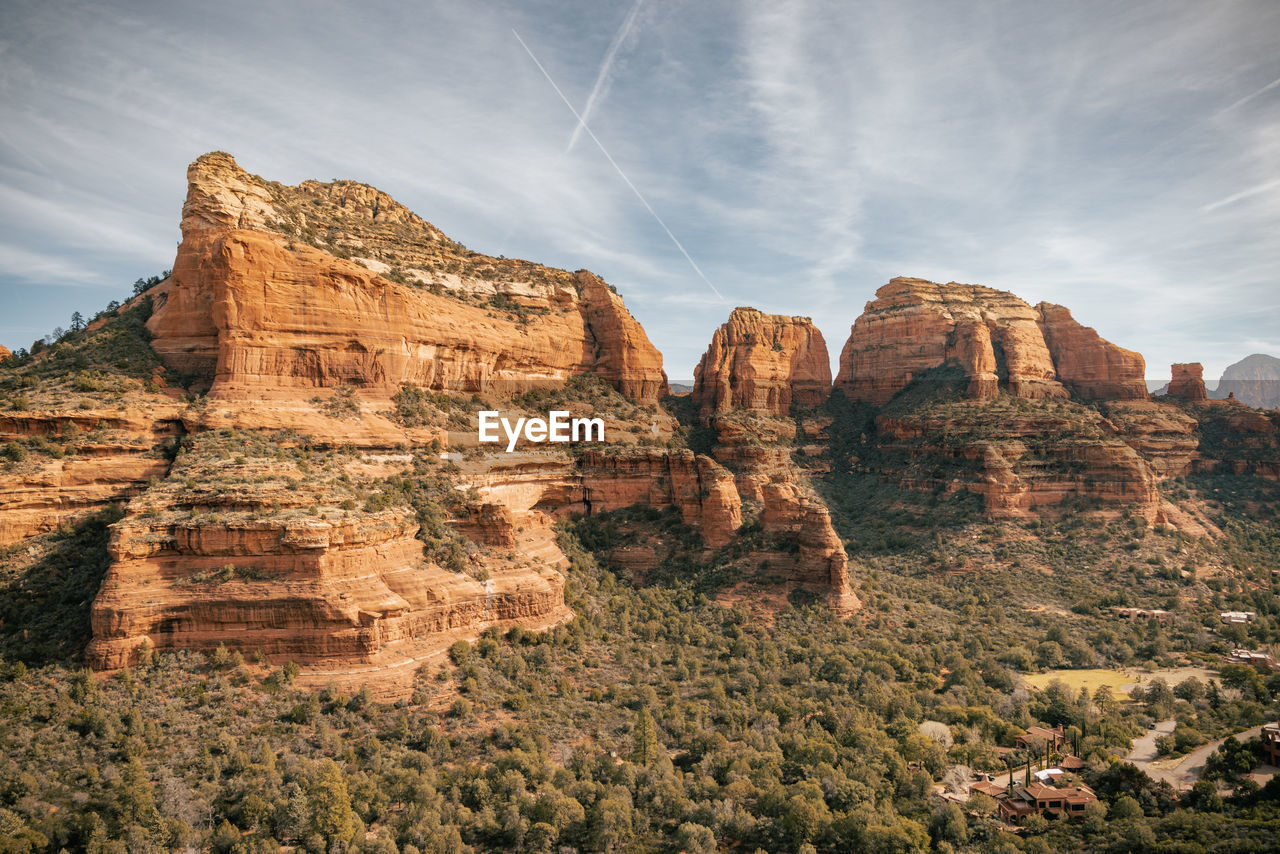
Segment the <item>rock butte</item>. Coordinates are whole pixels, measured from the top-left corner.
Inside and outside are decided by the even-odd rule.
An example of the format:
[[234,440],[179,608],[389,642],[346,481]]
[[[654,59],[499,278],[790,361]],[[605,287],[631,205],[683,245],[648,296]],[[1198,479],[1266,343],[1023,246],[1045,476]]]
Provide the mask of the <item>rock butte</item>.
[[1209,399],[1203,378],[1203,365],[1199,363],[1176,363],[1171,365],[1171,380],[1166,394],[1193,401],[1201,401]]
[[[214,153],[199,158],[188,170],[189,190],[182,217],[182,239],[170,278],[154,291],[155,309],[149,323],[155,349],[170,368],[214,377],[211,400],[268,402],[307,399],[321,389],[352,383],[370,397],[390,398],[404,382],[435,390],[510,393],[560,385],[571,375],[596,373],[632,399],[653,403],[667,391],[660,355],[616,293],[590,272],[571,273],[470,253],[379,191],[351,182],[283,187],[245,173],[228,154]],[[295,234],[324,244],[328,251],[303,243]]]
[[927,370],[952,362],[960,366],[968,380],[967,396],[979,400],[992,400],[1002,391],[1019,398],[1068,398],[1071,390],[1090,399],[1145,399],[1144,364],[1140,355],[1114,346],[1074,320],[1065,308],[1045,303],[1033,308],[1010,293],[977,285],[939,284],[920,279],[899,277],[882,286],[854,324],[842,351],[835,385],[851,400],[882,404]]
[[827,349],[822,335],[809,318],[765,314],[754,309],[740,307],[733,311],[728,321],[715,332],[710,346],[695,369],[693,396],[704,415],[739,410],[748,410],[775,416],[788,416],[793,404],[812,407],[822,403],[831,391],[831,375]]

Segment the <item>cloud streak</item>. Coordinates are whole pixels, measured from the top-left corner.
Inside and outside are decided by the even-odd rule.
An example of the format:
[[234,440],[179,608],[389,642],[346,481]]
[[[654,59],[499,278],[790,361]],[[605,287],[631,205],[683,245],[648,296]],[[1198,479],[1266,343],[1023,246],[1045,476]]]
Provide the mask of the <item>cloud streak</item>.
[[516,30],[512,29],[512,33],[562,101],[573,114],[583,129],[596,145],[626,185],[658,224],[706,285],[720,300],[724,300],[723,296],[693,259],[690,254],[594,133],[580,115]]
[[[1280,115],[1274,46],[1280,33],[1280,6],[1272,0],[1241,0],[1208,8],[1195,0],[1135,0],[1122,4],[940,4],[926,0],[791,0],[658,4],[628,0],[487,0],[474,4],[370,0],[358,10],[326,2],[302,19],[276,4],[227,0],[217,17],[195,0],[150,4],[103,0],[8,0],[0,21],[0,298],[0,344],[23,345],[34,327],[65,325],[72,299],[89,299],[170,265],[189,161],[209,149],[229,150],[249,170],[286,183],[340,177],[373,183],[475,250],[592,270],[616,285],[665,357],[669,374],[686,379],[727,310],[717,290],[744,306],[815,317],[834,357],[873,290],[898,273],[980,283],[1063,304],[1114,342],[1142,352],[1155,371],[1173,361],[1202,361],[1209,376],[1264,342],[1279,343]],[[564,114],[548,100],[548,77],[579,95]],[[512,29],[538,50],[545,74],[535,72]],[[590,133],[603,158],[581,148]]]
[[1241,191],[1232,194],[1215,202],[1207,204],[1201,207],[1201,211],[1207,213],[1248,198],[1265,193],[1276,188],[1280,188],[1280,178],[1261,183]]
[[587,100],[565,150],[567,154],[572,151],[586,126],[591,115],[607,88],[614,63],[618,53],[634,24],[644,0],[636,0],[623,22],[617,31],[607,50]]

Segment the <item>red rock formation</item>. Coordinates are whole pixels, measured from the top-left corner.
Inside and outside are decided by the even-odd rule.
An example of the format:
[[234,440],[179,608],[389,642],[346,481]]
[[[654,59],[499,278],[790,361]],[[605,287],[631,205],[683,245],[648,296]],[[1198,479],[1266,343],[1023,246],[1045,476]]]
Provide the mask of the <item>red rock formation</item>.
[[562,609],[563,577],[551,570],[509,569],[483,583],[422,561],[422,544],[412,537],[417,526],[402,514],[386,513],[382,519],[353,522],[262,520],[222,524],[203,520],[186,523],[148,518],[136,504],[127,518],[115,526],[110,547],[112,565],[92,608],[93,638],[86,655],[94,668],[117,668],[134,662],[144,643],[156,648],[212,649],[220,644],[249,653],[260,649],[273,661],[348,666],[381,661],[385,645],[403,645],[453,629],[481,630],[488,625],[518,618],[538,618]]
[[704,416],[736,410],[750,410],[766,415],[787,416],[792,405],[813,406],[823,403],[830,391],[831,379],[828,354],[822,335],[809,318],[764,314],[754,309],[740,307],[733,311],[728,321],[718,329],[695,371],[693,398],[699,405]]
[[761,517],[762,526],[767,533],[794,538],[798,548],[794,564],[788,575],[802,586],[819,591],[836,613],[845,616],[861,609],[862,604],[849,584],[848,558],[842,542],[832,526],[829,512],[817,497],[808,494],[791,482],[769,482],[762,489],[764,507]]
[[1148,397],[1145,381],[1145,362],[1140,354],[1119,347],[1101,338],[1094,329],[1080,325],[1063,306],[1043,302],[1035,307],[1039,315],[1039,325],[1045,339],[1059,379],[1079,397],[1092,400],[1144,400]]
[[[350,383],[384,399],[408,381],[429,389],[510,393],[559,384],[574,374],[598,373],[631,397],[652,402],[667,391],[660,356],[618,298],[596,277],[524,265],[511,274],[539,278],[522,286],[526,298],[516,302],[495,292],[488,304],[474,304],[445,293],[471,294],[466,277],[426,288],[395,282],[369,268],[392,270],[386,263],[371,258],[359,263],[339,256],[380,238],[386,228],[406,228],[432,251],[413,262],[450,268],[498,261],[466,252],[371,188],[343,184],[284,188],[246,174],[225,154],[210,154],[192,163],[182,225],[183,237],[171,277],[152,291],[156,306],[149,324],[157,351],[172,368],[214,376],[213,400],[307,399],[318,389]],[[313,235],[320,226],[337,235],[327,251],[298,243],[280,230]],[[339,204],[320,222],[298,199],[315,197],[322,186],[331,188],[324,199]]]
[[951,283],[942,285],[919,279],[896,278],[880,289],[854,324],[842,353],[835,383],[851,400],[884,404],[921,372],[950,363],[958,364],[968,381],[967,397],[990,401],[1003,389],[1013,396],[1034,399],[1068,397],[1067,387],[1088,399],[1145,399],[1142,356],[1107,343],[1092,330],[1079,325],[1065,308],[1045,303],[1033,309],[1012,294],[980,286]]
[[896,278],[878,290],[854,324],[840,358],[840,369],[834,384],[852,400],[883,404],[924,371],[955,361],[968,379],[968,397],[981,400],[992,399],[1002,386],[1013,396],[1029,398],[1067,397],[1068,393],[1057,380],[1053,363],[1037,323],[1039,314],[1012,294],[980,286],[952,283],[941,285],[920,279]]
[[0,443],[38,437],[53,441],[66,456],[55,458],[33,451],[0,479],[0,546],[10,545],[28,537],[56,530],[59,526],[137,494],[151,479],[164,476],[170,464],[157,450],[157,445],[181,432],[180,407],[169,406],[131,412],[92,410],[0,413]]
[[670,505],[678,507],[684,522],[698,529],[709,547],[717,548],[730,542],[742,524],[741,505],[732,474],[708,457],[685,450],[670,451],[651,449],[638,449],[622,453],[592,449],[585,452],[579,457],[579,473],[583,490],[581,501],[588,514],[614,510],[638,504],[661,508]]
[[1125,401],[1110,403],[1104,410],[1117,435],[1142,456],[1157,477],[1177,477],[1189,473],[1199,456],[1198,424],[1196,420],[1177,408],[1155,401]]
[[797,478],[798,472],[791,458],[797,428],[793,421],[776,418],[760,418],[742,413],[729,413],[710,418],[710,425],[716,436],[712,456],[734,473],[737,490],[744,500],[762,501],[761,490],[764,484],[772,480]]
[[1166,394],[1192,401],[1207,400],[1208,397],[1203,379],[1203,365],[1199,363],[1183,363],[1171,365],[1172,377]]
[[0,361],[7,359],[12,355],[12,352],[6,347],[0,344]]
[[1055,506],[1070,498],[1095,502],[1099,510],[1114,512],[1126,507],[1154,520],[1159,506],[1155,475],[1137,451],[1113,435],[1114,428],[1093,409],[1066,403],[1042,411],[958,403],[938,406],[898,417],[877,416],[879,447],[885,459],[873,473],[909,488],[963,490],[982,495],[988,515],[995,517],[1023,517],[1055,512]]

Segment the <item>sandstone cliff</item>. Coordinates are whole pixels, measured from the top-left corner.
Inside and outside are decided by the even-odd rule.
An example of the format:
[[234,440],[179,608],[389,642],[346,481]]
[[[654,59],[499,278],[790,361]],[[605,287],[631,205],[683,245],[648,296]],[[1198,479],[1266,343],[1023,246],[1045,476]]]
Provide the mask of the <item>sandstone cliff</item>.
[[1171,380],[1167,388],[1166,394],[1192,401],[1200,401],[1208,398],[1203,378],[1203,366],[1199,363],[1180,363],[1171,365]]
[[139,492],[151,479],[165,476],[170,465],[158,446],[181,432],[180,406],[164,405],[129,412],[87,409],[70,411],[14,412],[0,413],[0,443],[34,441],[40,444],[0,477],[0,546],[10,545],[28,537],[50,531]]
[[715,332],[710,345],[696,369],[693,396],[704,416],[734,410],[748,410],[767,415],[787,416],[792,405],[816,406],[825,400],[831,389],[831,374],[827,349],[822,335],[809,318],[764,314],[754,309],[740,307],[733,311],[728,321]]
[[867,464],[879,476],[913,489],[965,490],[982,496],[988,516],[1009,518],[1057,514],[1073,504],[1115,514],[1128,508],[1154,521],[1159,508],[1156,478],[1140,454],[1114,434],[1116,429],[1095,410],[1062,400],[1051,404],[978,403],[963,401],[925,407],[875,418],[878,454]]
[[840,368],[834,384],[852,400],[883,404],[922,372],[953,360],[959,364],[968,380],[967,396],[980,400],[993,399],[1003,387],[1012,396],[1030,398],[1067,397],[1068,393],[1058,381],[1053,362],[1039,327],[1039,313],[1012,294],[976,285],[938,284],[919,279],[895,278],[876,292],[876,300],[868,304],[854,324],[840,358]]
[[954,362],[967,378],[966,396],[976,400],[992,400],[1003,390],[1011,396],[1032,399],[1067,398],[1070,390],[1087,399],[1144,399],[1142,357],[1102,340],[1093,330],[1080,326],[1063,307],[1046,304],[1033,308],[1012,294],[977,285],[939,284],[913,278],[896,278],[880,289],[854,324],[841,356],[835,384],[852,400],[882,405],[924,372]]
[[372,396],[387,398],[406,382],[430,389],[507,394],[559,384],[575,374],[597,373],[630,397],[652,402],[667,391],[660,355],[617,296],[596,277],[472,254],[376,190],[349,182],[284,187],[244,173],[229,155],[214,152],[191,164],[179,249],[172,276],[154,291],[155,311],[149,322],[155,349],[172,368],[213,378],[213,400],[306,399],[318,390],[350,383]]
[[1038,323],[1046,341],[1058,378],[1079,397],[1091,400],[1146,400],[1145,360],[1140,354],[1119,347],[1104,340],[1093,329],[1080,325],[1063,306],[1042,302],[1035,307],[1040,317]]
[[[797,546],[791,565],[786,568],[786,578],[802,587],[818,592],[837,614],[848,615],[861,609],[862,603],[851,588],[847,552],[832,525],[829,511],[816,496],[789,482],[778,481],[766,484],[762,489],[763,507],[761,522],[766,532],[791,538]],[[780,569],[774,557],[774,569]]]
[[[417,522],[405,508],[360,506],[355,499],[386,475],[400,471],[412,458],[299,448],[291,437],[209,433],[196,437],[179,457],[170,475],[131,501],[124,519],[114,526],[110,544],[111,566],[92,607],[93,639],[86,654],[93,667],[113,668],[132,663],[144,648],[210,649],[221,644],[248,654],[260,651],[272,662],[292,660],[317,668],[363,669],[370,681],[410,679],[416,663],[460,633],[472,636],[487,626],[515,621],[535,628],[567,617],[560,570],[565,565],[545,517],[482,504],[462,508],[458,527],[480,547],[468,550],[457,539],[449,549],[426,553]],[[471,574],[438,563],[437,555],[452,554]]]
[[605,512],[639,504],[660,508],[669,505],[677,507],[686,523],[698,529],[709,547],[716,548],[729,543],[742,523],[741,502],[730,473],[711,459],[686,450],[670,451],[639,449],[625,453],[592,449],[585,452],[579,459],[579,471],[583,491],[580,500],[587,514]]

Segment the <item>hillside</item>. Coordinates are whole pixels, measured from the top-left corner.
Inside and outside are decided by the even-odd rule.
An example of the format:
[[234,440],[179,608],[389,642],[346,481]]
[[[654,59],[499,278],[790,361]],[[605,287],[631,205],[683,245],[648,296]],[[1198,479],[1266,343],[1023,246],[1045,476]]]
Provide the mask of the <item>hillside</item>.
[[[1257,788],[1254,747],[1224,750],[1195,789],[1176,791],[1124,761],[1135,739],[1163,720],[1171,732],[1152,747],[1167,759],[1280,716],[1280,675],[1225,661],[1237,649],[1280,651],[1280,414],[1207,397],[1193,365],[1176,365],[1174,394],[1148,397],[1142,356],[1104,340],[1061,307],[974,285],[893,278],[853,321],[833,379],[822,334],[809,318],[737,308],[713,331],[688,394],[670,395],[661,356],[615,290],[594,275],[472,253],[374,187],[343,181],[283,186],[243,171],[228,154],[212,153],[193,162],[174,269],[52,342],[0,360],[0,833],[7,850],[167,851],[1076,851],[1267,850],[1280,826],[1276,782]],[[1098,796],[1078,818],[1004,823],[988,795],[969,796],[973,770],[1010,773],[1047,758],[1034,726],[1064,727],[1058,752],[1078,759],[1067,779]],[[604,441],[481,443],[480,411],[529,418],[560,410],[603,419]],[[1145,684],[1122,691],[1087,683],[1093,668]],[[1222,611],[1252,612],[1247,622],[1223,623]]]

